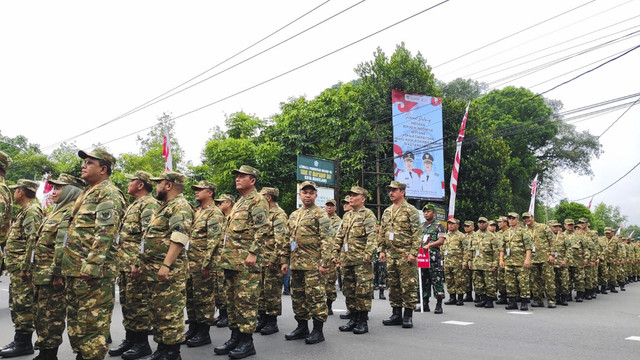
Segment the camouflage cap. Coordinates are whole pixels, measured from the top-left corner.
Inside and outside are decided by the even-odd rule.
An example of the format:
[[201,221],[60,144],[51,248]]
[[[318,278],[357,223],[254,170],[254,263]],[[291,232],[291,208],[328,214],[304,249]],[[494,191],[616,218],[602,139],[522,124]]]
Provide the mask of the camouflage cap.
[[498,222],[507,222],[507,217],[503,216],[501,216],[495,221]]
[[424,211],[429,210],[434,210],[435,212],[436,207],[435,205],[431,203],[426,203],[428,204],[424,205],[422,210]]
[[459,224],[459,220],[455,218],[451,218],[447,220],[447,223],[450,223]]
[[485,217],[479,217],[478,220],[478,222],[488,222],[488,219]]
[[433,156],[429,153],[426,153],[422,156],[423,162],[433,162],[434,160]]
[[235,175],[242,174],[246,174],[254,176],[257,180],[259,178],[260,172],[256,169],[254,167],[247,165],[243,165],[238,169],[236,170],[232,170],[232,174]]
[[342,201],[343,204],[348,204],[350,200],[350,196],[348,194]]
[[201,180],[196,184],[191,186],[191,189],[195,191],[195,190],[204,189],[209,189],[214,192],[217,190],[217,185],[216,185],[205,180]]
[[34,193],[37,192],[39,185],[37,182],[31,180],[25,179],[19,179],[16,185],[10,185],[9,188],[13,189],[20,188],[24,188],[33,191]]
[[337,206],[337,204],[336,200],[332,199],[327,199],[325,203],[325,205],[330,205]]
[[557,226],[561,226],[561,224],[556,220],[551,220],[548,222],[548,226],[552,227]]
[[353,186],[347,193],[347,194],[352,195],[362,195],[366,196],[368,195],[368,191],[361,187],[357,186]]
[[532,217],[532,216],[529,212],[526,212],[522,213],[522,218],[524,219],[526,217]]
[[515,212],[509,212],[507,218],[511,218],[510,217],[514,218],[519,219],[519,214]]
[[464,222],[464,226],[474,226],[474,222],[469,220],[468,220]]
[[10,167],[13,162],[12,158],[7,154],[1,151],[0,152],[0,169],[5,170],[5,171]]
[[228,202],[233,203],[235,202],[235,198],[233,195],[227,194],[222,194],[217,198],[213,201],[217,202],[230,201]]
[[579,223],[575,225],[575,228],[577,229],[581,229],[584,227],[580,224],[582,223]]
[[317,191],[317,186],[314,182],[310,181],[305,181],[300,184],[300,190],[302,190],[307,187],[310,187]]
[[152,175],[146,171],[138,170],[133,174],[125,174],[125,177],[130,180],[139,180],[146,184],[150,184]]
[[173,171],[163,171],[160,176],[150,178],[150,180],[156,182],[160,181],[165,180],[172,182],[176,184],[184,184],[184,181],[185,177],[183,174]]
[[78,156],[83,159],[85,159],[88,157],[96,159],[105,161],[109,163],[112,168],[115,165],[116,161],[115,157],[108,152],[104,149],[99,147],[94,149],[88,153],[82,150],[78,150]]
[[605,227],[604,231],[605,235],[607,233],[613,233],[613,228],[609,227]]
[[408,158],[413,160],[415,157],[413,153],[414,152],[408,151],[404,153],[403,153],[402,157],[403,159],[407,159]]
[[588,223],[588,220],[585,218],[579,218],[578,221],[578,223]]
[[493,220],[489,220],[488,223],[489,226],[495,226],[497,225],[495,221]]
[[398,181],[391,181],[391,183],[385,187],[388,189],[392,188],[396,189],[405,190],[406,188],[406,184]]
[[279,190],[276,188],[268,187],[264,187],[260,190],[260,194],[265,195],[279,196]]
[[68,174],[62,173],[58,176],[58,178],[54,180],[50,179],[47,182],[53,185],[61,185],[59,186],[67,185],[71,185],[75,186],[79,188],[83,188],[86,186],[86,182],[82,179]]
[[575,225],[574,220],[572,219],[565,219],[564,222],[565,225]]

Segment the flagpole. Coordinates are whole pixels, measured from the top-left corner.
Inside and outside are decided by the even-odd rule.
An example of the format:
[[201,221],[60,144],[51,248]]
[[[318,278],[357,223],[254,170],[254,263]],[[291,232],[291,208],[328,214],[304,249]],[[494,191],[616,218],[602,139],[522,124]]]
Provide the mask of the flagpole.
[[447,218],[450,219],[454,217],[455,209],[455,202],[457,191],[457,186],[460,166],[461,154],[462,143],[465,135],[466,125],[470,103],[470,101],[466,108],[464,116],[461,125],[458,137],[456,141],[456,150],[450,181],[450,196],[448,216]]

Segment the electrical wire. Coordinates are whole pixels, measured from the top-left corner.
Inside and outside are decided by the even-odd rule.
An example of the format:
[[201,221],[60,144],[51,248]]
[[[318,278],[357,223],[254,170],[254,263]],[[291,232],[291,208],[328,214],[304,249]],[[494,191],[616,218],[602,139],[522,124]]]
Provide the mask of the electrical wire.
[[607,190],[617,183],[623,179],[628,175],[640,165],[640,162],[639,162],[634,166],[626,173],[608,186],[601,190],[600,191],[588,196],[579,199],[571,200],[571,202],[576,202],[590,198],[600,194],[605,191]]
[[598,139],[604,135],[608,130],[624,116],[628,111],[640,101],[640,97],[634,102],[614,121],[597,137]]

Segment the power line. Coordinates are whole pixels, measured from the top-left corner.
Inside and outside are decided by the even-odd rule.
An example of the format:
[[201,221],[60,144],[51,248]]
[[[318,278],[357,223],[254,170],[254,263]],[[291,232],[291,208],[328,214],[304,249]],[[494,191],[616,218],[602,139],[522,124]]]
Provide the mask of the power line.
[[611,184],[600,191],[588,196],[579,199],[571,200],[571,202],[575,202],[583,200],[594,197],[594,196],[598,195],[607,190],[620,181],[628,175],[640,165],[640,162],[639,162],[634,166],[626,173]]
[[598,140],[601,137],[619,120],[635,105],[640,101],[640,97],[632,104],[611,124],[598,136]]

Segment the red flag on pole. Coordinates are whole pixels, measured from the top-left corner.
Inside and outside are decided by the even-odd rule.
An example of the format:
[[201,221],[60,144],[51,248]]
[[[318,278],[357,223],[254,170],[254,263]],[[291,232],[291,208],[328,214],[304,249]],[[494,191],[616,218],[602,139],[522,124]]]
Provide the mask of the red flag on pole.
[[537,186],[538,179],[538,175],[537,173],[531,185],[531,196],[532,194],[530,205],[528,212],[533,215],[534,215],[535,205],[535,198]]
[[163,156],[165,160],[165,170],[170,171],[172,170],[172,156],[170,147],[170,143],[169,134],[167,129],[166,124],[163,124],[164,135],[163,140]]
[[455,206],[455,202],[457,190],[458,177],[459,173],[461,156],[461,152],[462,142],[464,138],[469,107],[470,104],[468,104],[465,111],[465,114],[462,121],[458,137],[456,141],[456,150],[455,157],[450,180],[450,198],[448,216],[448,220],[454,217]]
[[589,203],[588,208],[588,209],[592,209],[591,208],[593,197],[592,197]]

